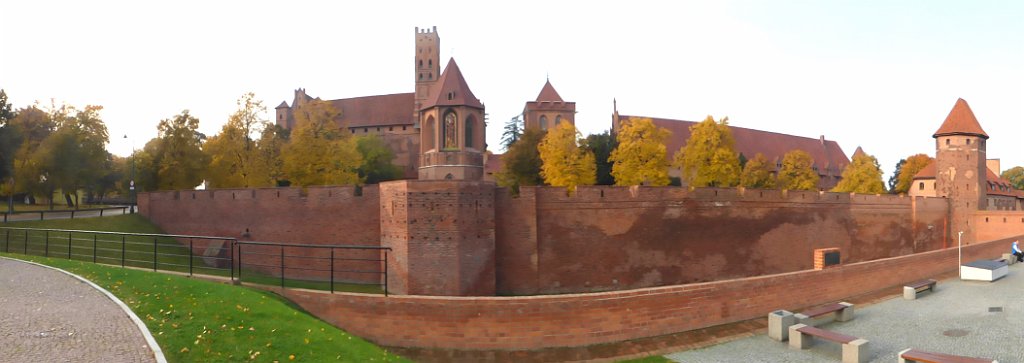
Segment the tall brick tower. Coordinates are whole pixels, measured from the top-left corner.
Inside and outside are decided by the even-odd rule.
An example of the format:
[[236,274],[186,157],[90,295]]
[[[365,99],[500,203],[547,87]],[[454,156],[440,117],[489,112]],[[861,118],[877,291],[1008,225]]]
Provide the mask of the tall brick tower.
[[415,61],[414,65],[415,69],[415,82],[416,86],[415,97],[415,105],[414,112],[419,111],[423,103],[430,94],[430,87],[435,84],[441,73],[439,61],[440,39],[435,26],[431,29],[424,29],[416,28]]
[[472,94],[455,61],[451,59],[436,84],[431,87],[431,92],[419,110],[419,119],[421,123],[421,155],[419,173],[419,180],[483,180],[483,154],[486,149],[484,123],[484,105]]
[[575,102],[565,102],[551,84],[550,81],[547,81],[535,101],[531,101],[526,103],[523,113],[524,121],[524,127],[528,129],[535,129],[546,130],[554,127],[563,122],[568,122],[574,125],[575,107]]
[[979,210],[985,210],[987,201],[986,188],[986,142],[989,137],[982,128],[966,101],[959,98],[941,126],[933,135],[936,140],[936,195],[950,199],[950,227],[951,236],[956,237],[959,231],[963,231],[963,243],[974,243],[974,230],[970,223],[971,214]]

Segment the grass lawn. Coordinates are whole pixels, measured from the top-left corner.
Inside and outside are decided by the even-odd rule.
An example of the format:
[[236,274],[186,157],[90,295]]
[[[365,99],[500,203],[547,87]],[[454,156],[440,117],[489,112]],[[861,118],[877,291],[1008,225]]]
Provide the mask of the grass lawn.
[[242,287],[185,277],[94,264],[88,262],[0,253],[5,256],[28,260],[60,268],[84,277],[107,289],[123,301],[145,322],[170,362],[204,362],[227,361],[289,362],[294,361],[319,362],[368,362],[372,361],[399,362],[406,360],[388,352],[358,337],[353,336],[310,315],[273,293]]

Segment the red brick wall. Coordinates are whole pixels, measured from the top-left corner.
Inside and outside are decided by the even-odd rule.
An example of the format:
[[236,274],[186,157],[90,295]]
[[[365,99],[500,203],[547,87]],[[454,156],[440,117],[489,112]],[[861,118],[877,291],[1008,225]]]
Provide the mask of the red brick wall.
[[838,247],[843,251],[842,264],[851,263],[938,249],[944,246],[946,234],[947,201],[943,199],[808,192],[789,192],[762,190],[658,188],[583,187],[573,196],[567,196],[563,188],[523,187],[519,198],[511,198],[503,188],[497,200],[498,294],[513,295],[602,291],[690,283],[812,269],[814,248]]
[[[612,292],[550,296],[512,297],[467,297],[385,296],[345,293],[333,294],[294,290],[283,290],[284,295],[315,315],[354,334],[386,346],[497,350],[529,350],[550,347],[573,347],[651,337],[762,317],[776,309],[798,310],[808,306],[837,301],[953,271],[957,269],[957,251],[956,247],[946,249],[852,264],[819,271],[810,270],[722,281]],[[963,247],[964,260],[999,257],[1009,243],[1009,239]]]
[[[1024,234],[1024,212],[1020,211],[979,211],[975,212],[970,223],[974,226],[974,231],[976,234],[974,240],[985,241],[1012,236]],[[1010,247],[1008,244],[1005,249],[1009,252]],[[952,233],[955,239],[956,233]],[[962,242],[967,243],[966,239]]]

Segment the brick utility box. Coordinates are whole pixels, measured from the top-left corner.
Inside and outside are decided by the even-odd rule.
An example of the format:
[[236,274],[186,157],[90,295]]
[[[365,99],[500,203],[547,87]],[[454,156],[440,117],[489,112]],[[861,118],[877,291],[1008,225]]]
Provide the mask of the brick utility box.
[[840,248],[823,248],[823,249],[814,249],[814,270],[821,270],[837,266],[841,264]]
[[392,248],[388,255],[388,291],[397,294],[447,296],[492,296],[496,295],[494,183],[478,181],[426,181],[407,180],[380,183],[381,246]]

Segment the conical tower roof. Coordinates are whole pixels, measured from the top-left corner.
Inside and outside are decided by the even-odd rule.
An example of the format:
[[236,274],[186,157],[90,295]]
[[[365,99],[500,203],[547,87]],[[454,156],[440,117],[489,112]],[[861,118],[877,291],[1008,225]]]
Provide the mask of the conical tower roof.
[[978,136],[988,140],[989,137],[982,128],[976,118],[966,101],[960,97],[941,126],[935,133],[933,137],[952,135],[969,135]]
[[546,82],[536,100],[536,102],[564,102],[558,93],[551,84],[549,80]]
[[428,108],[436,106],[451,106],[464,105],[479,108],[483,108],[482,103],[473,95],[458,66],[452,57],[447,65],[441,76],[434,85],[430,94],[422,108]]
[[858,146],[851,158],[851,160],[856,157],[865,155],[867,154],[863,151],[862,147]]

